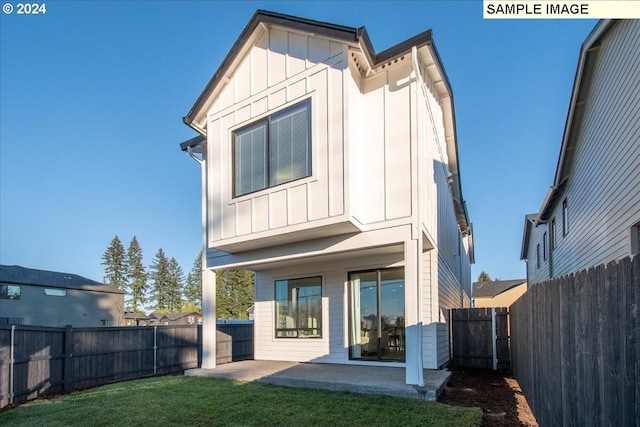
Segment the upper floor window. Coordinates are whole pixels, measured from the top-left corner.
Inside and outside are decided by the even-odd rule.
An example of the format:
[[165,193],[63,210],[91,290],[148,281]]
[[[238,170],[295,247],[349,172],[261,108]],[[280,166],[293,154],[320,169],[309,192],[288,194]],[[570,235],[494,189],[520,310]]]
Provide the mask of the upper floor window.
[[538,243],[536,247],[536,268],[540,268],[540,244]]
[[556,226],[555,217],[551,220],[550,239],[550,250],[554,250],[555,248],[555,244]]
[[306,177],[311,176],[311,159],[310,104],[309,99],[301,102],[262,119],[234,132],[233,137],[234,186],[233,193],[235,197],[244,195]]
[[542,247],[543,253],[543,259],[546,260],[547,258],[547,246],[548,242],[547,241],[547,232],[544,232],[543,235],[543,249]]
[[45,295],[52,296],[56,296],[63,297],[67,296],[67,292],[65,289],[49,288],[45,288],[44,293],[45,291]]
[[6,324],[19,325],[24,324],[24,318],[14,318],[4,317],[0,317],[0,324]]
[[19,300],[21,293],[21,289],[19,285],[0,285],[0,299]]
[[275,333],[276,338],[322,338],[322,294],[321,277],[312,277],[299,279],[277,280],[275,284],[276,324]]
[[567,199],[565,198],[563,201],[562,205],[563,225],[563,237],[567,235],[569,232],[569,215]]

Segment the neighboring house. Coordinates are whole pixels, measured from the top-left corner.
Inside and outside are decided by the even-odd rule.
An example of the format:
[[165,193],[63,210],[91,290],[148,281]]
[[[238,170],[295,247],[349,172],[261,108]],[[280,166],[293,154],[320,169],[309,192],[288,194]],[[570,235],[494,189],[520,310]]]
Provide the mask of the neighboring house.
[[526,216],[521,253],[521,258],[527,262],[527,280],[530,285],[640,253],[640,20],[603,20],[598,23],[582,46],[554,181],[538,213]]
[[146,326],[150,324],[151,317],[144,314],[140,312],[133,312],[127,311],[124,316],[124,320],[123,324],[126,326]]
[[150,318],[148,325],[195,325],[201,323],[201,315],[196,312],[182,312],[180,313],[153,313],[149,316]]
[[71,325],[75,327],[91,327],[120,325],[124,312],[124,292],[112,286],[101,283],[73,274],[33,269],[16,266],[0,265],[0,323],[5,323],[57,327]]
[[518,279],[516,280],[500,280],[484,282],[474,282],[472,295],[473,307],[481,308],[484,307],[508,307],[527,291],[527,284],[526,279]]
[[437,369],[449,361],[448,309],[470,306],[471,285],[470,265],[473,260],[471,225],[462,196],[452,92],[429,30],[376,54],[364,27],[354,28],[262,11],[256,12],[184,120],[202,135],[180,144],[202,167],[203,242],[205,253],[203,278],[204,368],[215,367],[215,271],[227,268],[243,268],[255,271],[255,359],[280,360],[405,367],[407,384],[423,384],[423,368]]

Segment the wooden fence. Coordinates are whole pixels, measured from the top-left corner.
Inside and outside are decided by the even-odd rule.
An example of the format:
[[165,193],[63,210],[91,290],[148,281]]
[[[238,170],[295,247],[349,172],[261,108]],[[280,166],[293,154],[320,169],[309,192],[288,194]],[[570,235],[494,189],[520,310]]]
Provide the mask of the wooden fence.
[[628,259],[531,286],[527,292],[511,306],[512,344],[512,364],[514,373],[540,426],[585,426],[589,425],[640,426],[640,322],[639,318],[640,288],[640,255],[632,260]]
[[[202,356],[202,326],[184,326],[180,325],[144,327],[55,328],[21,325],[0,325],[0,408],[12,403],[17,403],[36,398],[45,394],[60,392],[81,387],[89,387],[122,380],[180,371],[201,366]],[[218,342],[223,341],[218,347],[217,359],[220,363],[253,358],[253,323],[218,324]]]
[[510,369],[509,330],[509,314],[507,308],[465,308],[465,309],[451,309],[451,333],[452,365],[456,367],[468,368],[497,369]]

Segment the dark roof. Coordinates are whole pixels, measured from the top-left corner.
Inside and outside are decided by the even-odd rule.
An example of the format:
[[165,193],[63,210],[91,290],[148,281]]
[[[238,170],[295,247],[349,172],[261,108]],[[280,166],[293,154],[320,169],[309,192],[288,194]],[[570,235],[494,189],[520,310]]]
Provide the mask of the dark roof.
[[525,216],[525,223],[523,233],[522,243],[521,250],[521,255],[520,259],[522,260],[527,259],[527,255],[529,243],[531,228],[535,222],[537,218],[537,213],[532,213],[534,214],[529,214]]
[[[419,47],[432,43],[432,34],[431,30],[426,31],[387,49],[379,53],[376,53],[364,26],[358,28],[339,25],[262,10],[257,10],[238,38],[189,112],[183,119],[186,125],[193,123],[194,115],[205,103],[225,74],[243,47],[255,30],[261,23],[278,25],[329,37],[347,42],[356,43],[361,41],[366,48],[364,53],[373,67],[395,58],[410,51],[413,46]],[[450,92],[450,86],[443,69],[440,69],[444,77],[445,83]],[[181,144],[182,149],[186,151],[190,140]],[[434,50],[436,57],[438,52]]]
[[132,312],[129,311],[125,312],[124,317],[126,319],[137,319],[146,320],[150,319],[150,316],[148,316],[144,313],[138,312]]
[[92,280],[75,274],[42,270],[27,268],[15,265],[11,266],[4,265],[0,265],[0,282],[25,285],[55,287],[60,288],[89,290],[94,291],[124,294],[124,291],[117,289],[116,287]]
[[174,321],[181,318],[186,316],[193,315],[200,316],[200,313],[196,312],[191,312],[169,313],[157,313],[155,312],[150,315],[150,317],[154,317],[158,319],[159,320],[165,317],[169,320]]
[[518,279],[514,280],[497,281],[481,282],[477,282],[473,283],[473,292],[472,294],[473,298],[486,297],[494,297],[512,288],[520,285],[526,283],[526,279]]

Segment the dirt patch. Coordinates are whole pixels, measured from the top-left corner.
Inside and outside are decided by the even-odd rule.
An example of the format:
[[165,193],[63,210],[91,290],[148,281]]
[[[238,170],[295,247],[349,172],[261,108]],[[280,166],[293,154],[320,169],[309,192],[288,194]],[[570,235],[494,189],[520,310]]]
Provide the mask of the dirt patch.
[[474,407],[480,407],[483,412],[483,419],[482,426],[507,426],[538,427],[537,422],[530,409],[517,381],[511,375],[510,371],[492,371],[451,368],[452,375],[448,384],[438,399],[439,402],[455,406]]

